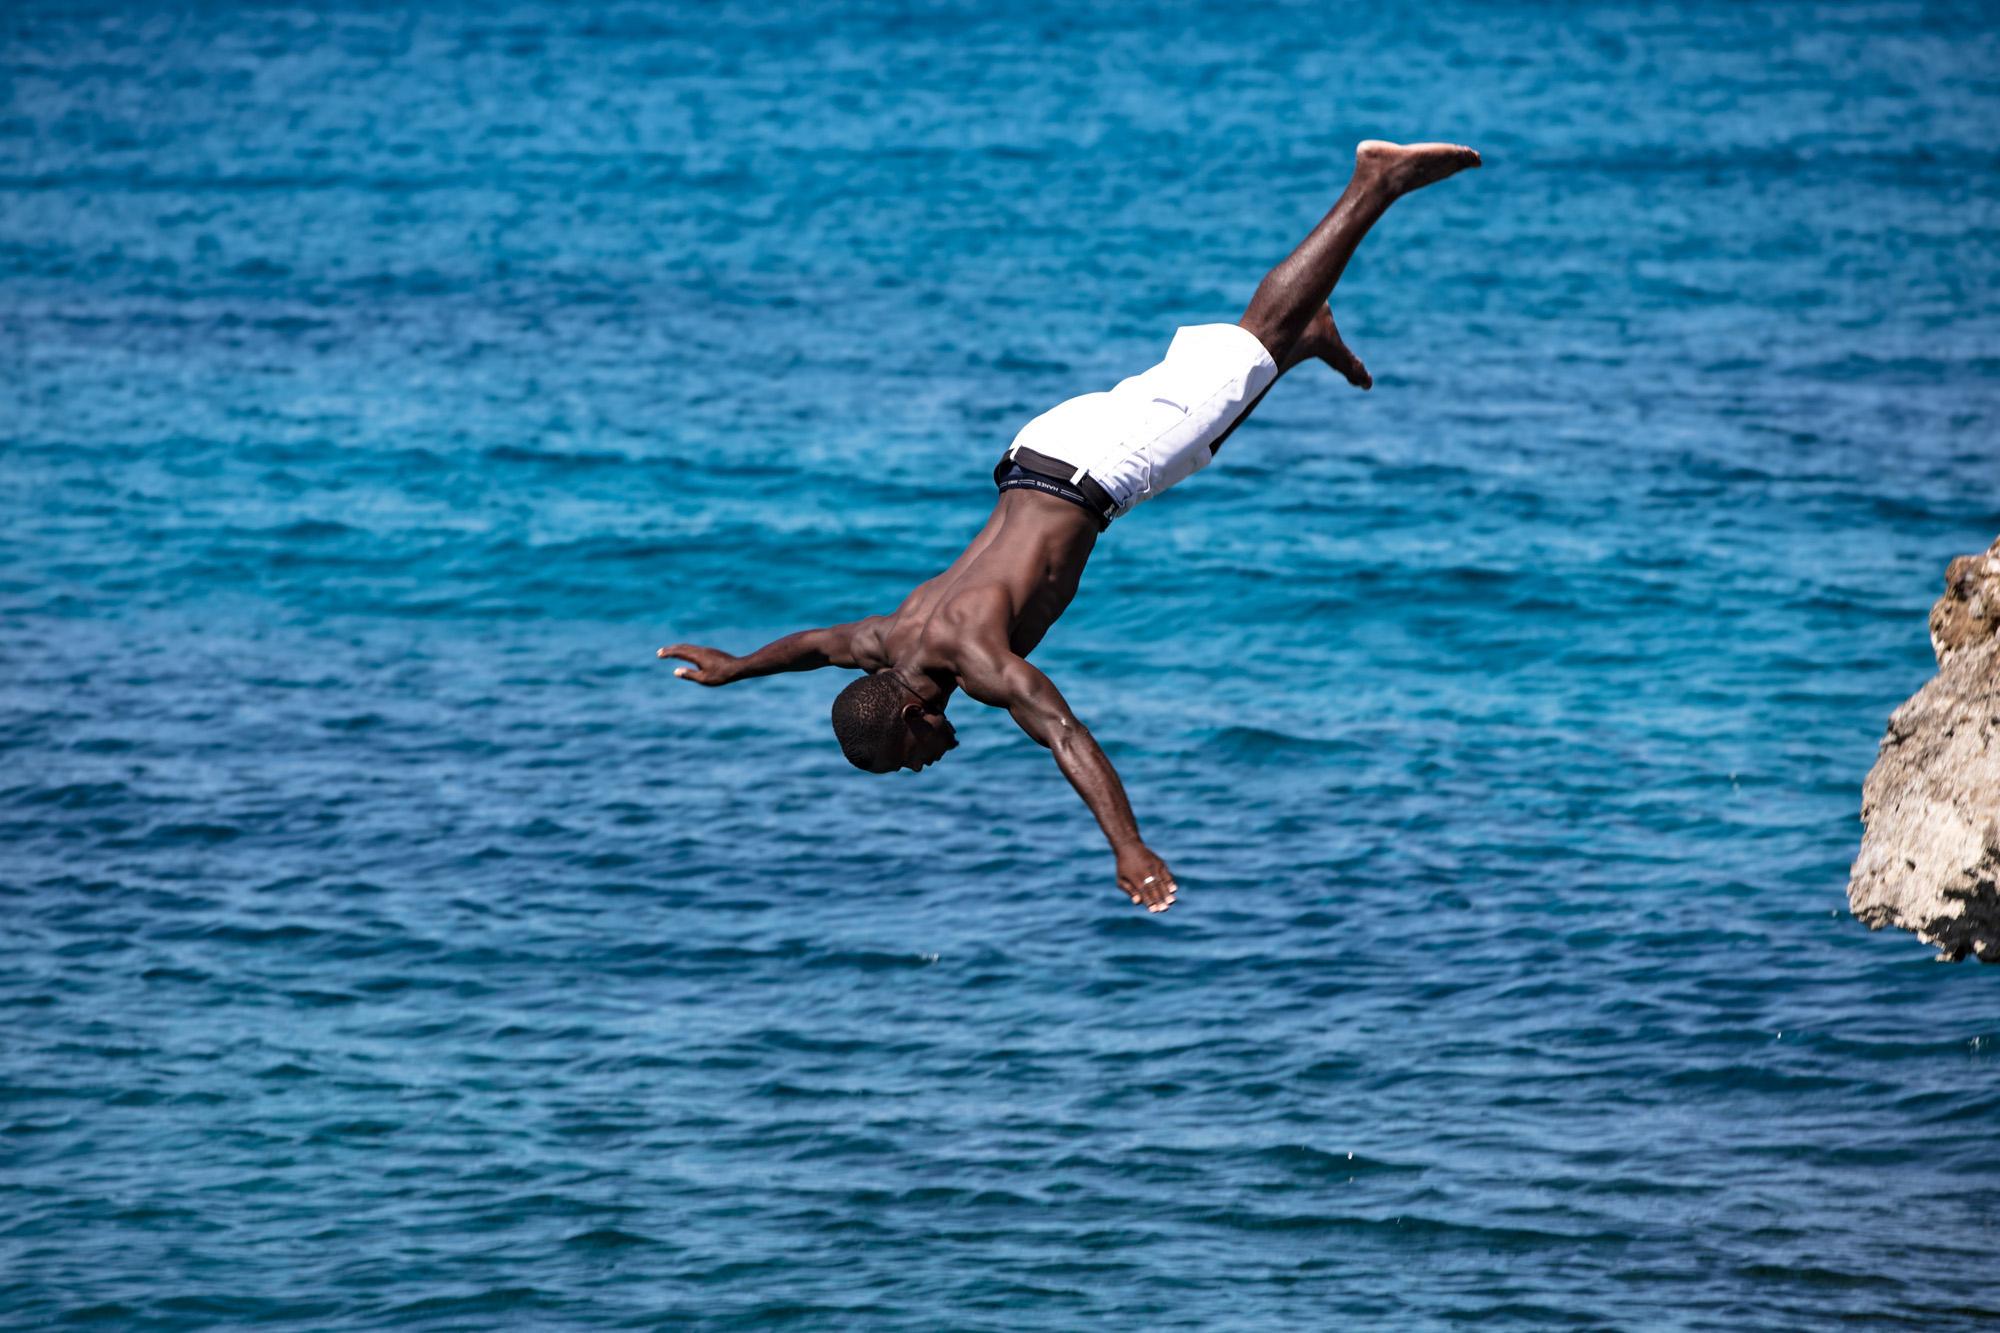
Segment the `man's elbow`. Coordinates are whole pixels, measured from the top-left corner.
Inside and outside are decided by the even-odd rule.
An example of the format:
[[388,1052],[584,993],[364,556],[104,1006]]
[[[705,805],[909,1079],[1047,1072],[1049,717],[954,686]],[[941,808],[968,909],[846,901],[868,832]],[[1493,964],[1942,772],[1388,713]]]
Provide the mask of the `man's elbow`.
[[1058,718],[1046,729],[1042,743],[1053,751],[1059,759],[1066,762],[1073,758],[1083,758],[1097,749],[1094,739],[1086,727],[1073,717]]

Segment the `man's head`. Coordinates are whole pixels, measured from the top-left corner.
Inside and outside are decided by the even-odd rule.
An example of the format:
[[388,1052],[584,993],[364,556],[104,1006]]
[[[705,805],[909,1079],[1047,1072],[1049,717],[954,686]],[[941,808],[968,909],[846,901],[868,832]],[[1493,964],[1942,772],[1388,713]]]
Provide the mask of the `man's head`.
[[937,760],[945,752],[956,747],[955,729],[942,713],[927,706],[888,669],[858,678],[841,691],[832,705],[832,725],[843,752],[854,766],[873,773],[887,773],[903,767],[916,772]]

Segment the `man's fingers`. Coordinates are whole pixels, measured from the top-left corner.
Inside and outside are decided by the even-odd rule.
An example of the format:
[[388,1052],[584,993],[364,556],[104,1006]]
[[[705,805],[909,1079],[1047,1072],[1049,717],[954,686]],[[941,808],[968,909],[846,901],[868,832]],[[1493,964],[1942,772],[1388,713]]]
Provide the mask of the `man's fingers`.
[[675,678],[686,679],[701,684],[708,684],[701,674],[706,667],[701,655],[702,650],[687,644],[677,644],[658,649],[656,656],[661,659],[677,658],[695,665],[674,668]]
[[1179,886],[1171,871],[1159,858],[1150,855],[1134,864],[1129,860],[1122,864],[1116,879],[1119,889],[1136,904],[1153,913],[1162,912],[1176,904]]
[[1177,886],[1171,877],[1152,876],[1135,883],[1122,879],[1119,886],[1135,904],[1143,907],[1149,912],[1164,912],[1177,901]]

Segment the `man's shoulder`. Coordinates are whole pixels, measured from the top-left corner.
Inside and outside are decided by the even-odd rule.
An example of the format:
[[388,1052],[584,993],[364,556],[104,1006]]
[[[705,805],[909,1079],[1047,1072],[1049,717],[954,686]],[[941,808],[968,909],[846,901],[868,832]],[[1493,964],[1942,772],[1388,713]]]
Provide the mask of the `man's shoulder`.
[[870,616],[854,622],[848,628],[849,648],[859,666],[867,670],[876,670],[891,664],[887,650],[888,640],[895,623],[895,615]]

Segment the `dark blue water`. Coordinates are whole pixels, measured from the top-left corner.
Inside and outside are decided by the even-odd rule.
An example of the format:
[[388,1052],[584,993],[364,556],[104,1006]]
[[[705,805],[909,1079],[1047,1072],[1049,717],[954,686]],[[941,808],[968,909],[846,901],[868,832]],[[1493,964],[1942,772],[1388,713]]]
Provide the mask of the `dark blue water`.
[[[528,3],[497,12],[9,6],[0,44],[0,1323],[135,1328],[1103,1328],[1968,1326],[2000,1315],[2000,977],[1856,925],[1843,909],[1860,789],[1887,715],[1932,669],[1923,623],[1946,561],[2000,532],[2000,37],[1980,7],[1294,6],[577,8]],[[991,504],[990,463],[1029,416],[1151,364],[1177,324],[1227,319],[1341,187],[1356,138],[1460,138],[1488,165],[1398,206],[1349,270],[1335,313],[1379,386],[1364,397],[1312,366],[1286,380],[1210,471],[1116,525],[1038,660],[1104,741],[1187,893],[1162,919],[1129,907],[1094,828],[1041,750],[966,701],[962,750],[922,777],[863,778],[841,760],[825,721],[837,672],[706,691],[673,681],[651,650],[684,637],[743,651],[787,630],[882,610],[951,557]]]

